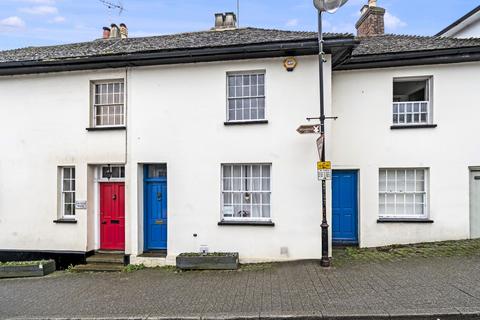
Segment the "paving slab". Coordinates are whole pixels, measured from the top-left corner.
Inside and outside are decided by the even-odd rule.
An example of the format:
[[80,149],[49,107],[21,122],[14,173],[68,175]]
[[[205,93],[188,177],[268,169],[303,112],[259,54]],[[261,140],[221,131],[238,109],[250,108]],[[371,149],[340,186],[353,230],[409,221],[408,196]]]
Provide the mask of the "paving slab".
[[472,319],[480,319],[480,255],[467,256],[411,258],[394,261],[387,259],[378,259],[355,261],[326,269],[322,268],[317,261],[271,264],[228,272],[210,271],[176,272],[164,269],[145,269],[130,273],[88,273],[82,274],[58,272],[44,278],[0,280],[0,319],[20,318],[53,319],[137,319],[168,320],[172,319],[203,320],[309,319]]

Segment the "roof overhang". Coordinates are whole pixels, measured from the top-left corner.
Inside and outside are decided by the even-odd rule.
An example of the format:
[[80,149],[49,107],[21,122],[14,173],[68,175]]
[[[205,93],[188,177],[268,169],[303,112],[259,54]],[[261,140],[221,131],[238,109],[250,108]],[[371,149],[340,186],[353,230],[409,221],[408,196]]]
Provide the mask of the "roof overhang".
[[383,68],[407,66],[428,65],[480,61],[480,46],[475,47],[470,47],[450,49],[445,49],[424,51],[406,52],[386,54],[381,54],[357,56],[352,56],[347,62],[335,67],[334,70],[349,70],[362,69]]
[[472,24],[478,21],[480,21],[480,5],[474,9],[441,31],[434,36],[450,37],[453,36],[462,30],[466,28]]
[[[96,56],[80,58],[46,61],[27,61],[0,63],[0,76],[10,75],[31,74],[71,71],[144,66],[221,61],[289,56],[297,56],[318,54],[318,42],[315,38],[310,40],[280,42],[223,47],[168,50],[125,54]],[[325,40],[325,52],[333,54],[332,63],[334,67],[344,62],[350,55],[357,43],[353,37],[332,38]]]

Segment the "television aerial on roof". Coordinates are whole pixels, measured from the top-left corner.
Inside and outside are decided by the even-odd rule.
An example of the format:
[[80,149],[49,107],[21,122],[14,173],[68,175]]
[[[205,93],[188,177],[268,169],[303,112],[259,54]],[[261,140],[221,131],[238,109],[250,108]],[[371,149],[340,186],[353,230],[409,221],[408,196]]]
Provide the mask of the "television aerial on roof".
[[124,8],[123,3],[121,0],[113,1],[101,0],[97,0],[99,1],[111,11],[116,10],[118,10],[118,14],[121,15],[125,10],[125,6]]

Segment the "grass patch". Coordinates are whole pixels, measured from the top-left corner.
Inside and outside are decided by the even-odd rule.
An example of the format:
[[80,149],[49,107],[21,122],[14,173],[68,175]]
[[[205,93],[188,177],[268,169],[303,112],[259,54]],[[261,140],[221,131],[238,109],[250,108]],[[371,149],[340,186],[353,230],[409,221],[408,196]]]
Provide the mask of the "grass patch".
[[125,266],[123,270],[123,272],[129,273],[145,269],[146,268],[144,264],[130,264],[126,266]]

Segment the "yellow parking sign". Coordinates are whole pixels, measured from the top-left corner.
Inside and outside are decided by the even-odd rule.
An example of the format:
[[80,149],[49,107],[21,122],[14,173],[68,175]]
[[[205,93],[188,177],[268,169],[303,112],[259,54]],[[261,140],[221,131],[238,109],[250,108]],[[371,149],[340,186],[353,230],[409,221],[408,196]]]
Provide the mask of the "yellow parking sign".
[[330,161],[326,161],[324,162],[318,161],[317,164],[317,170],[331,170],[332,166],[331,168],[331,163]]

